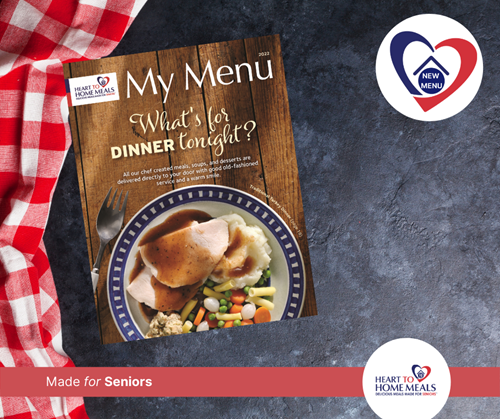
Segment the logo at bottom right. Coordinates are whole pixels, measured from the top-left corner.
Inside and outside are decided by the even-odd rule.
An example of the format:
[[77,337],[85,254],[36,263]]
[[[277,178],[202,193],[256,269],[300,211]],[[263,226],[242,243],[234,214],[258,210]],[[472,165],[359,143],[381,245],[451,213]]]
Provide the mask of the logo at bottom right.
[[369,405],[375,413],[383,419],[398,419],[403,418],[414,419],[430,419],[436,416],[444,406],[449,396],[451,385],[451,378],[448,366],[444,358],[436,349],[427,343],[416,339],[405,338],[391,341],[378,348],[369,359],[364,370],[363,379],[363,388],[365,397]]

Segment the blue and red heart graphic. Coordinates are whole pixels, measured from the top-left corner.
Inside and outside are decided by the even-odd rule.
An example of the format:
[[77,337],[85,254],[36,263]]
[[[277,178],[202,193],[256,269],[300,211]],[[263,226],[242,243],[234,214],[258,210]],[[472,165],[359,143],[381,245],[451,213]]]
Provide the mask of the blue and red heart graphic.
[[109,77],[105,77],[99,76],[97,79],[98,83],[103,87],[104,87],[108,84],[110,80]]
[[421,367],[418,365],[413,365],[412,370],[413,374],[418,381],[421,382],[426,379],[429,375],[432,369],[428,366]]
[[[460,38],[451,38],[443,41],[433,47],[428,40],[418,33],[409,31],[405,31],[395,35],[391,42],[390,49],[390,53],[393,65],[399,77],[409,92],[413,96],[424,112],[427,112],[449,97],[462,86],[472,73],[476,65],[478,55],[474,46],[469,42]],[[404,67],[403,60],[403,55],[406,48],[413,42],[420,42],[429,47],[432,53],[443,47],[450,47],[456,50],[460,57],[460,68],[456,77],[452,84],[445,90],[440,93],[430,97],[419,97],[423,95],[412,83],[409,78]]]

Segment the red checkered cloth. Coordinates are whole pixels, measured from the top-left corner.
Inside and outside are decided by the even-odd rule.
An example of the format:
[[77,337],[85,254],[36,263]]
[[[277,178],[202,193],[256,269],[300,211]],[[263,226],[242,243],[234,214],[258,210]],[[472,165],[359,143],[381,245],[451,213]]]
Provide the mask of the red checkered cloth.
[[[5,367],[48,367],[74,366],[62,348],[60,312],[52,276],[42,239],[56,182],[71,141],[68,119],[68,108],[63,75],[62,62],[99,58],[107,55],[115,48],[146,0],[3,0],[0,4],[0,364]],[[82,398],[40,397],[0,398],[0,417],[13,419],[36,418],[87,418]]]

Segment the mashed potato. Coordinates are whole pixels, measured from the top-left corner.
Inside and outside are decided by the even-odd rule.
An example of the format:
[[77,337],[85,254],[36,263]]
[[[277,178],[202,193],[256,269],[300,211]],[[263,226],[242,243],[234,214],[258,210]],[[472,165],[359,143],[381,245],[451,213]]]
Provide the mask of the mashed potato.
[[215,282],[220,283],[233,279],[236,284],[236,288],[242,288],[256,284],[260,278],[263,270],[269,268],[271,250],[266,236],[260,227],[247,225],[242,217],[236,214],[228,214],[218,218],[227,222],[229,230],[229,245],[224,255],[213,271],[209,278]]

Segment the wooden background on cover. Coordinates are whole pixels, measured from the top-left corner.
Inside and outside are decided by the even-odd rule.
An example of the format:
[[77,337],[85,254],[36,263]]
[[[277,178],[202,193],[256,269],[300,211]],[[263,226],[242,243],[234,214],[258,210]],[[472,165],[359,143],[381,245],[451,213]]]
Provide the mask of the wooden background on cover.
[[[146,204],[157,197],[175,188],[204,183],[223,185],[240,189],[264,201],[280,215],[294,233],[302,252],[306,271],[306,296],[302,317],[317,315],[305,224],[279,37],[275,35],[266,37],[197,46],[68,64],[64,66],[65,78],[71,78],[117,72],[120,101],[70,107],[70,118],[90,261],[92,267],[99,248],[99,241],[95,221],[104,197],[111,186],[120,190],[130,191],[124,225]],[[237,144],[227,145],[219,158],[210,147],[179,151],[176,139],[176,152],[154,154],[111,160],[110,147],[178,137],[179,132],[156,130],[143,133],[139,125],[134,125],[143,138],[136,136],[128,119],[133,113],[146,113],[166,110],[170,120],[190,106],[202,117],[202,125],[196,128],[192,123],[187,138],[209,136],[206,118],[208,109],[226,108],[232,126],[255,119],[257,126],[251,135],[251,141],[244,140]],[[158,186],[145,182],[117,185],[116,181],[125,173],[144,169],[212,161],[221,158],[243,157],[252,156],[251,161],[259,160],[260,164],[246,168],[219,171],[219,178],[173,185]],[[107,247],[102,260],[99,280],[95,297],[102,344],[123,341],[115,325],[108,304],[106,286],[106,274],[115,239]],[[209,59],[215,74],[219,66],[249,63],[253,68],[254,82],[249,82],[246,69],[241,70],[242,82],[224,86],[217,84],[213,87],[207,74],[201,89],[190,79],[190,90],[185,90],[185,63],[189,64],[199,79]],[[149,81],[143,97],[131,86],[130,99],[126,99],[128,70],[140,86],[151,68],[158,88],[157,75],[161,75],[168,86],[171,72],[175,74],[167,101],[163,105],[163,92],[160,88],[157,95],[152,94]],[[283,211],[267,199],[250,188],[251,184],[265,192],[283,207],[297,224],[303,235],[299,237]],[[268,74],[267,62],[272,60],[273,78],[262,81],[257,79],[254,64],[258,60],[263,78]],[[268,51],[270,55],[259,57],[259,53]]]

